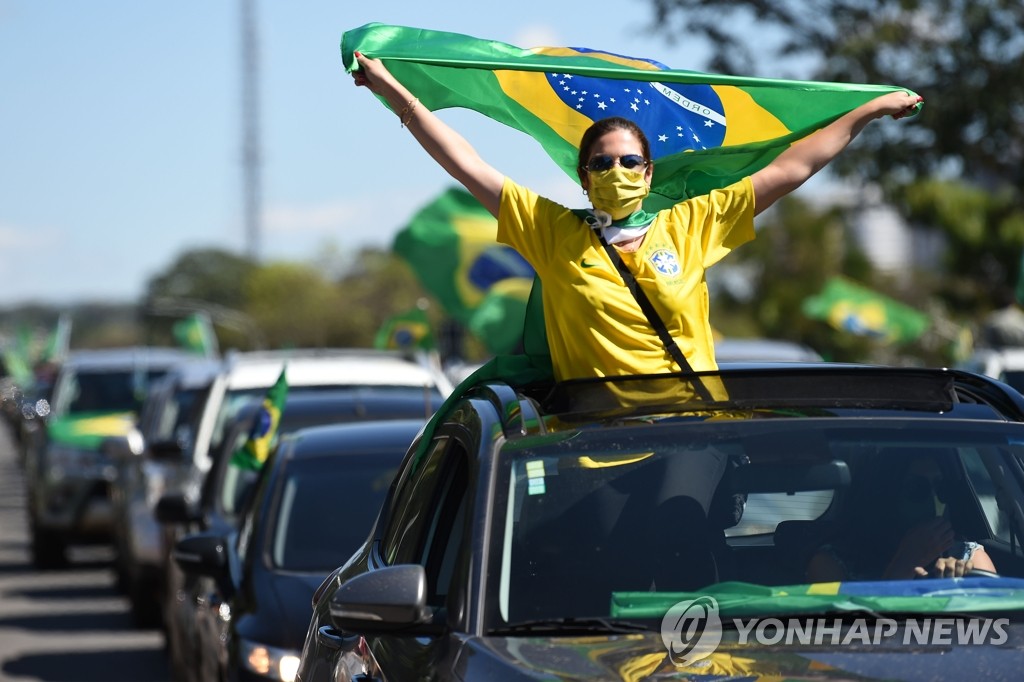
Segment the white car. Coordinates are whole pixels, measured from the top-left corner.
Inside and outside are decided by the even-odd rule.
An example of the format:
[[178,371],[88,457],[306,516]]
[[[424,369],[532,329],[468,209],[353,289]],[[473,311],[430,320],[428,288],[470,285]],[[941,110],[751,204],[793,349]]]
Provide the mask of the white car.
[[[296,349],[230,353],[210,384],[202,407],[188,431],[191,437],[188,450],[180,455],[185,466],[175,467],[175,478],[147,483],[153,511],[163,497],[176,496],[198,504],[202,487],[226,433],[226,427],[239,409],[255,398],[261,397],[276,383],[284,367],[289,395],[340,388],[374,387],[415,387],[423,390],[425,404],[435,402],[437,396],[446,397],[451,391],[451,382],[427,363],[396,352],[367,349]],[[132,590],[133,611],[142,622],[162,617],[167,625],[167,606],[174,603],[181,578],[169,560],[170,550],[181,534],[189,531],[175,526],[164,526],[159,554],[147,553],[146,561],[158,574],[148,593]],[[150,471],[159,471],[161,467],[150,467]],[[160,604],[154,608],[154,599]]]

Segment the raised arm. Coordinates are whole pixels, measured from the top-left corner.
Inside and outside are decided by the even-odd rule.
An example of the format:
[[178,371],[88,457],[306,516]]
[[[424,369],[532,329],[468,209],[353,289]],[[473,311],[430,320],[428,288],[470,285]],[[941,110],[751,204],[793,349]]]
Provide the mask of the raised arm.
[[481,202],[485,208],[497,218],[504,175],[485,162],[467,140],[426,108],[390,73],[380,60],[368,58],[356,51],[355,57],[360,67],[354,74],[356,85],[364,85],[376,94],[384,98],[423,148],[456,180]]
[[861,131],[869,122],[888,114],[898,119],[908,115],[923,98],[903,92],[893,92],[878,97],[853,110],[822,129],[795,143],[781,154],[772,163],[751,175],[755,196],[755,210],[757,214],[770,206],[781,197],[793,191],[835,158]]

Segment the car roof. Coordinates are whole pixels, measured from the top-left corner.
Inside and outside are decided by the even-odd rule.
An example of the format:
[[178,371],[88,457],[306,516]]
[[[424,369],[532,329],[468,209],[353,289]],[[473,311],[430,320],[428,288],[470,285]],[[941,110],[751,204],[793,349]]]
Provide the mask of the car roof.
[[81,349],[71,351],[61,365],[61,371],[69,370],[78,371],[114,371],[141,366],[152,367],[169,367],[190,357],[189,353],[181,349],[161,347],[135,346],[100,349]]
[[424,386],[438,386],[437,377],[420,364],[400,354],[370,349],[300,349],[280,351],[260,351],[235,354],[226,360],[227,385],[231,389],[247,389],[273,385],[284,367],[288,386],[363,385]]
[[[1024,422],[1024,396],[1008,386],[983,375],[944,368],[907,368],[833,363],[734,363],[715,372],[670,374],[650,376],[573,380],[545,386],[532,386],[518,393],[502,383],[475,387],[469,394],[490,402],[508,437],[547,431],[594,427],[631,418],[690,416],[705,419],[713,417],[735,419],[782,417],[843,417],[900,416],[909,418],[958,419]],[[696,379],[713,393],[708,400],[699,398]]]
[[217,375],[223,368],[223,364],[220,360],[204,358],[197,356],[193,356],[174,365],[168,372],[168,379],[173,378],[180,387],[187,389],[204,387],[212,383]]
[[[305,424],[351,423],[361,421],[371,421],[413,419],[425,421],[444,401],[436,392],[426,396],[421,387],[360,387],[343,389],[334,388],[307,393],[288,393],[281,414],[281,427],[304,428],[310,428]],[[232,424],[250,423],[260,410],[264,399],[254,396],[237,410],[231,420]]]
[[282,444],[287,440],[292,442],[289,457],[295,459],[320,457],[325,455],[342,456],[349,454],[354,456],[365,455],[370,452],[393,451],[398,448],[404,452],[423,428],[426,420],[412,419],[399,419],[397,420],[352,422],[309,427],[295,431],[282,439]]

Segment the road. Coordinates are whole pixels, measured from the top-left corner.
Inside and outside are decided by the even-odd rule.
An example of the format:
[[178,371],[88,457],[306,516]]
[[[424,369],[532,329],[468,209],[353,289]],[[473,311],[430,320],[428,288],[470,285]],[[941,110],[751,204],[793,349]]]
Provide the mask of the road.
[[37,571],[30,562],[23,478],[6,422],[0,422],[0,681],[93,682],[164,682],[170,680],[161,632],[154,630],[138,630],[133,625],[127,600],[115,590],[111,565],[112,553],[109,547],[85,547],[72,549],[70,568],[57,571]]

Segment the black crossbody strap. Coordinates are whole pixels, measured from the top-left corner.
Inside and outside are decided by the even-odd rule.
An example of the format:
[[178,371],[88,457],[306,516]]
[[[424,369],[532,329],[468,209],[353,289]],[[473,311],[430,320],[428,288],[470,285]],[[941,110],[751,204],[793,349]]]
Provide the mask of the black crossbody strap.
[[[692,369],[675,340],[668,331],[665,324],[642,289],[638,284],[632,272],[622,260],[617,250],[606,241],[602,233],[595,229],[597,236],[626,285],[637,301],[641,309],[671,356],[677,363],[683,371],[693,373]],[[699,396],[704,400],[710,402],[713,398],[699,378],[695,378],[694,387]]]

